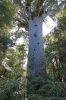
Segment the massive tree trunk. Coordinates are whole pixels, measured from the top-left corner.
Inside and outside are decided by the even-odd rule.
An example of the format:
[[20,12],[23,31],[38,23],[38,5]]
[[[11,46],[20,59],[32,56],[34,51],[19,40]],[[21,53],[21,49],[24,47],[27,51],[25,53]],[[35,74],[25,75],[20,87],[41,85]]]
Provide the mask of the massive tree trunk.
[[43,69],[44,55],[43,43],[42,36],[43,32],[42,34],[42,23],[43,23],[41,18],[39,17],[34,18],[33,20],[29,20],[29,55],[28,53],[29,57],[28,64],[28,69],[31,73],[33,75],[41,75],[43,73]]

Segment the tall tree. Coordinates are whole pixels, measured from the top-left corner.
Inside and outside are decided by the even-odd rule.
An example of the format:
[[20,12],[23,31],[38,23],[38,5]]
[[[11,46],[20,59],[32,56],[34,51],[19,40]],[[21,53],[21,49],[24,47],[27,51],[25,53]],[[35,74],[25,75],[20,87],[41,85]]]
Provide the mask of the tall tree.
[[[38,75],[42,74],[43,69],[43,65],[44,59],[43,60],[44,56],[43,46],[42,33],[43,35],[42,26],[43,28],[42,24],[46,16],[50,15],[51,16],[57,11],[59,6],[58,5],[58,1],[56,0],[39,0],[41,1],[37,0],[14,0],[15,2],[19,4],[19,10],[17,11],[18,13],[16,17],[16,20],[18,20],[18,25],[21,26],[25,26],[29,27],[29,56],[28,65],[28,69],[30,69],[30,72],[34,75]],[[18,15],[18,19],[17,17]]]

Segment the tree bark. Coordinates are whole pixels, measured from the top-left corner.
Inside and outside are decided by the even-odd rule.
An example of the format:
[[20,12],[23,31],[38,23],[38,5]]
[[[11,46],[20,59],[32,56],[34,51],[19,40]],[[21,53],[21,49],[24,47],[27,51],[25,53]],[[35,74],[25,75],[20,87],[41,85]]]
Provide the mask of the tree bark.
[[44,59],[44,55],[43,42],[42,35],[43,35],[42,31],[43,33],[42,28],[42,23],[43,23],[41,18],[39,17],[34,18],[33,20],[29,20],[29,48],[28,61],[28,72],[31,71],[29,72],[33,75],[39,75],[43,74],[43,69]]

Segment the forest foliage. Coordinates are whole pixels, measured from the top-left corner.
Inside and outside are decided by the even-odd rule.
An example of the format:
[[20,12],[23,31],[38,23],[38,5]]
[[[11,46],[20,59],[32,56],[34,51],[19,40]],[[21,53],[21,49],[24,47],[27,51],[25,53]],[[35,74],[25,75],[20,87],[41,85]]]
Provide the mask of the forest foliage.
[[[26,71],[23,68],[22,64],[23,60],[26,55],[25,46],[24,44],[20,45],[14,45],[16,44],[10,38],[14,33],[11,34],[9,31],[13,26],[13,21],[16,22],[16,19],[19,19],[15,17],[16,15],[16,9],[20,7],[16,6],[19,2],[21,4],[19,1],[21,0],[15,0],[18,2],[13,3],[9,0],[3,0],[3,2],[0,2],[0,100],[26,100],[27,97],[28,99],[29,100],[66,100],[66,35],[66,7],[61,11],[57,12],[56,16],[58,20],[58,27],[51,33],[45,37],[44,36],[45,43],[46,41],[45,56],[45,62],[44,67],[46,67],[46,75],[35,77],[37,76],[28,76],[26,77],[22,74]],[[43,13],[43,8],[41,8],[42,6],[43,0],[41,0],[39,3],[39,0],[27,0],[27,5],[33,7],[32,10],[32,16],[37,16],[38,12],[41,16],[42,11]],[[50,7],[51,7],[53,3],[55,7],[56,2],[52,0],[49,0],[48,5],[50,2]],[[12,48],[10,48],[14,46],[16,46],[15,49],[15,50]],[[20,21],[21,25],[22,24],[24,23],[21,23],[21,20],[17,20]],[[3,65],[3,62],[5,62],[5,65]],[[39,12],[40,10],[40,14]],[[18,25],[19,27],[19,24]],[[16,33],[17,35],[17,32]]]

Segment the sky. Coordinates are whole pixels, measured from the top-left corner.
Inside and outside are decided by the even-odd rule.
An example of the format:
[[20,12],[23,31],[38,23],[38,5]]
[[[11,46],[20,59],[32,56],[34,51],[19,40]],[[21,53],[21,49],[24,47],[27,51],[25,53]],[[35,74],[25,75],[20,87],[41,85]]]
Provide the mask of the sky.
[[45,36],[51,32],[57,25],[57,22],[53,21],[48,15],[45,19],[45,21],[43,23],[43,36]]

